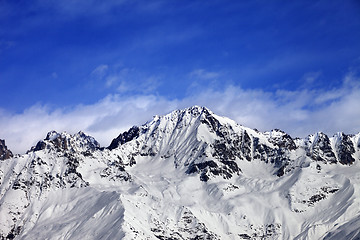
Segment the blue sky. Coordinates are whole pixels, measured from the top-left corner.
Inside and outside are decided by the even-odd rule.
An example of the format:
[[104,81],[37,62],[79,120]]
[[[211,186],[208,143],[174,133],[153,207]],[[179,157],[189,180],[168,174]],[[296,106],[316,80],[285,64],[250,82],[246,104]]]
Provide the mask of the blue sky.
[[[322,130],[332,135],[336,131],[360,131],[360,114],[356,106],[360,99],[359,83],[360,55],[360,3],[356,1],[225,1],[171,1],[111,0],[107,1],[87,0],[36,0],[32,1],[0,0],[0,83],[2,100],[0,106],[0,138],[5,138],[16,151],[23,151],[51,130],[86,131],[98,138],[104,146],[121,131],[134,124],[142,124],[156,114],[164,114],[174,109],[196,104],[207,106],[216,113],[231,117],[241,124],[266,130],[281,128],[293,135],[302,135]],[[320,119],[333,118],[333,122],[324,125]]]

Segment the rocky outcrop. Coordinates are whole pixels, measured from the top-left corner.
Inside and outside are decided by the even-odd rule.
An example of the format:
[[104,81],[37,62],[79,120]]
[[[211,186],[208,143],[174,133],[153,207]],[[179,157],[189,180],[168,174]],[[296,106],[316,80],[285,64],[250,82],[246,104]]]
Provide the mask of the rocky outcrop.
[[338,163],[345,165],[350,165],[355,162],[354,154],[358,148],[360,147],[356,146],[355,139],[353,135],[348,135],[343,133],[339,133],[335,134],[331,139],[325,134],[321,132],[315,134],[308,137],[306,141],[306,147],[307,155],[314,160],[320,162],[333,164]]
[[336,137],[338,138],[338,141],[337,141],[335,146],[337,154],[338,160],[341,164],[348,165],[352,164],[355,160],[353,156],[353,153],[355,153],[355,150],[353,142],[350,137],[350,136],[343,133],[339,133]]
[[120,134],[117,138],[113,139],[111,143],[108,147],[109,150],[112,150],[123,144],[132,140],[138,137],[139,135],[139,127],[135,126],[125,132]]
[[40,141],[27,152],[34,152],[46,149],[49,150],[53,150],[59,152],[75,153],[90,154],[95,151],[100,150],[100,144],[92,137],[87,135],[81,131],[73,135],[69,134],[65,132],[59,133],[55,131],[50,131],[47,135],[45,139]]
[[8,159],[13,157],[13,153],[9,150],[5,144],[5,140],[0,139],[0,160],[3,160]]
[[308,145],[307,151],[307,155],[316,161],[320,161],[326,163],[337,163],[337,160],[334,151],[333,151],[329,137],[325,134],[321,132],[320,132],[311,137],[310,138],[309,136],[307,145]]
[[294,150],[297,148],[295,143],[291,136],[283,131],[279,129],[275,129],[268,133],[267,132],[269,142],[270,142],[282,149],[293,150]]

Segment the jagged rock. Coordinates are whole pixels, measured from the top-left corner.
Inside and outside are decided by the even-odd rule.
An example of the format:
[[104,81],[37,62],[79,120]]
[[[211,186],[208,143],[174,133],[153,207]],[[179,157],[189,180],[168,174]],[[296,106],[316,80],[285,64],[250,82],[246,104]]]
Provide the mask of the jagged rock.
[[13,157],[13,153],[9,150],[5,144],[5,140],[0,139],[0,160],[3,160],[8,159]]
[[236,162],[232,161],[222,161],[220,166],[215,162],[211,160],[209,161],[198,163],[192,163],[187,170],[186,173],[190,174],[195,173],[199,173],[200,175],[200,180],[205,182],[209,180],[211,175],[212,176],[221,176],[225,179],[230,179],[234,173],[239,175],[241,171]]
[[316,161],[321,161],[327,163],[336,163],[337,161],[336,157],[331,146],[330,140],[328,136],[325,134],[321,132],[319,132],[313,136],[313,140],[309,140],[310,145],[308,148],[307,155]]
[[337,135],[338,139],[335,146],[337,151],[338,160],[341,164],[348,165],[352,164],[355,160],[352,155],[355,151],[353,144],[353,143],[350,138],[349,135],[343,134],[345,133],[341,133]]
[[217,136],[222,137],[224,137],[224,133],[221,130],[222,125],[220,123],[217,119],[213,116],[212,115],[208,109],[204,108],[203,107],[202,111],[205,117],[201,118],[201,123],[206,124],[208,127],[209,125],[210,130],[215,132]]
[[132,140],[138,137],[139,135],[139,128],[136,126],[133,127],[127,131],[119,135],[117,138],[113,139],[111,143],[108,148],[110,150],[112,150],[123,144]]
[[81,131],[73,135],[69,134],[65,132],[59,133],[55,131],[50,131],[47,135],[45,139],[40,141],[27,152],[34,152],[44,150],[44,149],[55,150],[59,152],[78,152],[84,154],[88,154],[96,150],[100,150],[100,144],[92,137],[87,135]]
[[269,133],[269,141],[280,148],[290,150],[294,150],[297,148],[295,143],[291,136],[279,129],[275,129],[270,132]]

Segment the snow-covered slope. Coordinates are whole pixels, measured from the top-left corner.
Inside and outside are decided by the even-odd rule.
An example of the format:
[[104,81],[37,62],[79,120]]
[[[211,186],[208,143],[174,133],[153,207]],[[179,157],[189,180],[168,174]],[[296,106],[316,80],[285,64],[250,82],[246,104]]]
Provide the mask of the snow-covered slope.
[[52,132],[25,154],[0,161],[0,239],[300,239],[355,239],[360,237],[360,176],[360,134],[350,136],[340,132],[331,138],[320,132],[303,139],[295,139],[278,129],[263,133],[242,126],[227,118],[218,116],[206,108],[196,106],[176,111],[164,116],[155,116],[153,120],[141,126],[135,126],[115,138],[107,148],[101,148],[95,139],[81,132],[74,135]]

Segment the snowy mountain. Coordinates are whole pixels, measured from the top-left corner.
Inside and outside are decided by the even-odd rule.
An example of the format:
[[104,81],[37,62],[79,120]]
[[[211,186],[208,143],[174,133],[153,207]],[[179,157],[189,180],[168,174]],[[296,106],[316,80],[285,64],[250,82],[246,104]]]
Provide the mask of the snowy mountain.
[[196,106],[187,109],[174,111],[164,116],[155,116],[153,120],[141,126],[135,126],[115,138],[108,147],[102,148],[96,140],[82,132],[74,134],[51,132],[25,154],[13,156],[1,140],[0,147],[0,171],[0,239],[353,239],[360,238],[360,164],[360,134],[350,135],[339,133],[330,138],[325,133],[317,133],[304,139],[294,138],[278,129],[263,133],[240,125],[227,118],[218,116],[206,108]]

